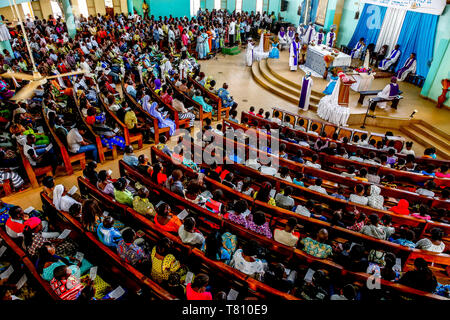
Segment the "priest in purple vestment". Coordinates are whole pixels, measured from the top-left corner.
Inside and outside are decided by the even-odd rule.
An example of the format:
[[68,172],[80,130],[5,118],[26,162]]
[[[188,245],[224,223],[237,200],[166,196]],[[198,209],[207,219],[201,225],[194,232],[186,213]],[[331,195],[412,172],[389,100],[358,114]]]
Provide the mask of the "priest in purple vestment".
[[398,81],[404,81],[408,75],[410,73],[415,74],[416,72],[416,55],[415,53],[411,53],[410,57],[407,60],[401,69],[398,70],[397,75]]
[[[377,94],[377,96],[382,98],[385,99],[392,100],[397,97],[400,91],[399,89],[399,85],[397,83],[397,78],[392,76],[391,81],[387,86],[386,84],[385,88],[382,91]],[[378,107],[382,108],[382,109],[386,108],[386,102],[380,102],[379,104],[378,102]]]

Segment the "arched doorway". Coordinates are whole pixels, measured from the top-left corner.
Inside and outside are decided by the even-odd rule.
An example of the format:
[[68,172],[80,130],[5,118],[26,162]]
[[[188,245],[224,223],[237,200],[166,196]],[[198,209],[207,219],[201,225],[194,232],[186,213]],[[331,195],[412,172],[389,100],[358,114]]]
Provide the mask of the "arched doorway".
[[113,0],[105,0],[105,6],[106,14],[112,17],[114,16],[114,9]]

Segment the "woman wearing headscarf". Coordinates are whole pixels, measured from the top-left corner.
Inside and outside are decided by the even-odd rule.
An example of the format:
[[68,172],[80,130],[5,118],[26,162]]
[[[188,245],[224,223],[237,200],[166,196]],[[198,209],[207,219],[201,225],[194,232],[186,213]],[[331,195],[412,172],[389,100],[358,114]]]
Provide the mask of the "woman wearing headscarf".
[[176,126],[173,120],[171,120],[167,115],[165,119],[158,109],[158,104],[154,101],[149,107],[150,101],[148,100],[150,100],[148,96],[145,96],[143,100],[143,106],[144,110],[148,111],[150,115],[154,117],[158,120],[158,124],[159,128],[163,128],[168,127],[170,128],[169,133],[171,135],[173,135],[176,129]]
[[370,188],[370,195],[368,198],[368,206],[378,209],[383,210],[384,198],[381,194],[380,196],[381,190],[378,186],[374,185],[371,185]]
[[68,195],[64,195],[64,186],[60,184],[54,187],[53,194],[53,205],[57,208],[55,209],[60,210],[68,212],[70,208],[73,204],[81,204]]

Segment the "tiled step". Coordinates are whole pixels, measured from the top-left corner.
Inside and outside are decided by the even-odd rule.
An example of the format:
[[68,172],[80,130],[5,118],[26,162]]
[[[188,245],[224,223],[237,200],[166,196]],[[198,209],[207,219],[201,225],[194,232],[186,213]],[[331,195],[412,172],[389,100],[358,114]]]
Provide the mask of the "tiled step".
[[[297,97],[297,100],[300,95],[300,89],[292,87],[292,86],[284,82],[273,76],[273,75],[269,70],[267,66],[267,60],[262,60],[258,63],[260,70],[260,71],[264,78],[274,86],[278,89],[284,91]],[[319,102],[320,98],[317,97],[311,94],[310,102],[316,104],[320,103]]]
[[[286,78],[275,71],[275,70],[271,65],[271,59],[270,59],[265,60],[265,61],[267,68],[272,75],[283,83],[287,84],[292,87],[298,89],[299,92],[301,88],[300,81],[298,83]],[[324,96],[324,94],[323,93],[318,91],[312,90],[310,94],[320,98]]]
[[[298,95],[294,95],[280,89],[276,87],[265,78],[261,73],[258,62],[254,62],[251,68],[253,79],[260,85],[265,89],[270,92],[292,103],[297,105],[299,101]],[[314,111],[317,110],[317,106],[312,100],[309,109]]]
[[432,128],[431,129],[420,123],[421,124],[412,124],[410,127],[415,131],[426,137],[431,140],[436,144],[435,147],[437,148],[439,144],[439,148],[443,147],[445,148],[450,146],[450,140],[449,140],[445,137],[441,135]]
[[445,142],[438,142],[432,139],[426,134],[419,131],[414,128],[415,124],[410,126],[400,127],[400,131],[414,140],[426,147],[436,147],[436,154],[443,159],[450,160],[450,144],[445,145]]

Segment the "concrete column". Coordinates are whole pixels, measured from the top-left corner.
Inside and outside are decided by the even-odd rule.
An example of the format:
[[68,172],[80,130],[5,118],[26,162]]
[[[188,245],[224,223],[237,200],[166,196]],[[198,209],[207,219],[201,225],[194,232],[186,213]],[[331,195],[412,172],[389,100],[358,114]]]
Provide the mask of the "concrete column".
[[104,0],[94,0],[94,3],[96,11],[96,16],[99,12],[100,14],[101,15],[105,15],[106,13],[105,3]]
[[50,3],[50,0],[40,0],[39,2],[41,9],[42,15],[44,19],[48,19],[49,15],[52,15],[53,13]]
[[71,5],[69,0],[62,0],[62,5],[64,13],[64,14],[69,36],[73,39],[76,34],[76,30],[74,16],[73,14]]
[[133,4],[133,0],[127,0],[127,4],[128,12],[129,14],[133,14],[134,12]]
[[333,22],[337,27],[335,31],[335,34],[338,35],[339,31],[340,24],[342,16],[344,4],[345,0],[338,0],[336,4],[336,7]]
[[81,14],[80,12],[79,5],[79,0],[71,0],[72,4],[72,8],[73,14],[75,17],[79,18]]

